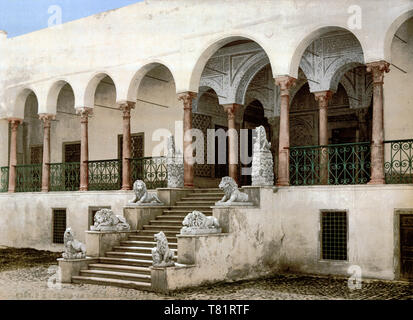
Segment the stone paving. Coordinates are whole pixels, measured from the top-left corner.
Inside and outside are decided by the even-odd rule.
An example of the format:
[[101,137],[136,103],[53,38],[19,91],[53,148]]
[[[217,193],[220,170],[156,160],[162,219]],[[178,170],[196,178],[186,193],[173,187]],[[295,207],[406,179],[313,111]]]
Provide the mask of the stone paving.
[[57,265],[35,267],[12,270],[0,272],[0,300],[9,299],[33,299],[37,300],[50,299],[75,299],[80,300],[89,299],[154,300],[166,299],[187,300],[195,299],[200,300],[222,300],[226,299],[243,300],[315,300],[338,299],[374,299],[385,300],[390,299],[413,300],[413,286],[406,283],[379,281],[366,281],[362,283],[362,288],[358,290],[349,290],[346,279],[325,278],[297,275],[282,275],[265,279],[228,283],[183,290],[167,295],[121,288],[85,285],[59,284],[55,282]]

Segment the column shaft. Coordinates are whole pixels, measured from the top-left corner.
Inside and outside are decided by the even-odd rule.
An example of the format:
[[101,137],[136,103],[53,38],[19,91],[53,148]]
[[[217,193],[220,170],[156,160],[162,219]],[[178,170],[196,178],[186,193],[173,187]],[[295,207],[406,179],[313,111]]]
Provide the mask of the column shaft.
[[130,161],[131,155],[131,129],[130,127],[131,111],[135,106],[135,102],[125,102],[120,104],[119,108],[123,113],[123,130],[122,159],[122,190],[132,190],[131,175]]
[[[328,145],[328,103],[332,96],[332,91],[322,91],[320,92],[314,92],[315,100],[318,101],[319,107],[319,145],[324,146]],[[319,166],[320,164],[320,184],[328,184],[328,148],[321,148],[320,153]]]
[[18,126],[22,123],[21,119],[12,118],[8,120],[11,126],[10,152],[9,169],[9,183],[8,192],[13,193],[15,192],[16,188],[16,176],[17,154],[17,134]]
[[235,117],[237,111],[240,105],[236,104],[228,104],[223,106],[227,114],[228,124],[228,147],[229,153],[228,157],[229,163],[229,176],[235,180],[238,184],[238,134],[236,126]]
[[290,145],[289,132],[289,116],[290,94],[289,90],[295,83],[296,79],[288,76],[280,76],[275,79],[275,84],[281,88],[280,93],[281,97],[280,106],[280,123],[279,144],[278,169],[277,186],[289,186],[289,149]]
[[88,147],[88,118],[93,112],[93,108],[83,107],[85,108],[80,108],[77,112],[81,117],[81,142],[80,177],[80,191],[88,191],[88,162],[89,158]]
[[367,72],[371,72],[373,76],[373,109],[372,132],[371,159],[371,179],[369,184],[385,184],[384,167],[384,135],[383,112],[383,87],[384,73],[389,71],[389,63],[382,61],[367,64]]
[[40,114],[39,117],[43,124],[43,149],[42,172],[42,183],[41,192],[49,192],[50,178],[50,134],[51,120],[54,119],[54,115],[46,114]]
[[192,136],[192,100],[196,97],[196,93],[192,92],[184,92],[186,93],[181,93],[178,97],[179,100],[183,101],[184,113],[183,129],[184,133],[183,145],[184,151],[184,188],[194,188],[194,161],[193,157]]

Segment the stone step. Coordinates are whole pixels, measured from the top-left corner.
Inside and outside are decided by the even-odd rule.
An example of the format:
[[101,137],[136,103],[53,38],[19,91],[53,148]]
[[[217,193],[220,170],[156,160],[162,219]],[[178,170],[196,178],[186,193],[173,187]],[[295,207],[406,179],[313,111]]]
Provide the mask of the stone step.
[[152,266],[152,258],[151,260],[143,259],[125,258],[119,257],[99,257],[99,262],[106,264],[129,265],[128,266],[148,267]]
[[[123,258],[129,259],[130,258],[140,260],[150,260],[151,264],[152,262],[152,254],[150,253],[143,253],[127,252],[123,252],[111,251],[106,253],[106,257]],[[175,254],[174,259],[177,259],[177,257]]]
[[206,195],[205,197],[199,196],[187,197],[181,198],[180,202],[181,201],[206,201],[215,202],[221,199],[222,199],[223,196],[222,194],[222,197],[220,196],[207,197]]
[[188,194],[187,197],[199,197],[208,196],[221,197],[221,199],[224,195],[224,193],[222,192],[193,192],[195,193]]
[[141,267],[125,265],[109,264],[97,263],[95,264],[89,264],[89,268],[94,270],[111,271],[117,272],[130,273],[135,274],[133,273],[150,275],[151,271],[149,267]]
[[151,275],[120,272],[114,271],[108,271],[100,270],[91,269],[87,270],[80,270],[80,274],[78,275],[85,277],[95,277],[111,279],[116,279],[134,281],[140,282],[151,283]]
[[157,220],[151,220],[148,222],[152,225],[153,224],[160,224],[167,226],[169,225],[174,226],[178,226],[178,225],[182,227],[182,223],[183,219],[179,218],[180,219],[171,219],[165,220],[167,219]]
[[[168,231],[175,231],[179,232],[182,227],[182,223],[181,225],[174,225],[162,224],[162,222],[157,222],[156,224],[146,225],[143,226],[144,231],[145,230],[149,230],[158,231],[158,232],[163,231],[164,233]],[[143,231],[142,229],[141,231]]]
[[[184,218],[187,214],[188,214],[195,210],[182,210],[174,209],[172,210],[165,210],[164,209],[163,214],[171,214],[176,215],[174,214],[180,215],[182,214]],[[197,210],[200,211],[206,215],[212,215],[212,209],[210,208],[207,210]]]
[[[133,241],[133,240],[138,241],[146,241],[144,242],[150,241],[154,241],[154,239],[153,235],[149,235],[151,234],[147,235],[143,235],[129,236],[129,239]],[[175,236],[167,236],[168,243],[171,244],[177,244],[177,237]]]
[[174,207],[187,206],[194,206],[199,207],[197,206],[206,207],[214,206],[216,201],[200,200],[188,200],[184,201],[177,201]]
[[110,279],[98,277],[89,277],[77,276],[73,276],[72,279],[73,283],[82,284],[80,283],[87,284],[91,284],[107,286],[113,286],[142,290],[150,290],[151,288],[151,283],[134,281],[126,280],[114,279]]
[[178,233],[179,235],[179,230],[173,231],[169,230],[141,230],[138,232],[138,236],[141,235],[152,235],[152,237],[156,234],[160,232],[161,231],[165,234],[167,238],[170,237],[175,237]]
[[[132,247],[136,246],[141,247],[147,247],[152,248],[156,247],[157,243],[152,241],[140,241],[128,240],[126,241],[121,241],[120,245],[123,247]],[[176,249],[177,247],[177,243],[173,243],[169,242],[169,245],[171,249]]]
[[[152,247],[147,247],[129,246],[117,246],[113,247],[113,250],[117,252],[126,252],[145,253],[150,253],[151,255],[151,251],[156,245]],[[175,253],[173,254],[177,254],[177,249],[175,248],[169,248]]]
[[188,210],[188,212],[191,212],[195,210],[201,211],[204,210],[212,210],[210,207],[215,205],[195,205],[187,204],[185,205],[178,205],[172,206],[171,205],[170,210]]

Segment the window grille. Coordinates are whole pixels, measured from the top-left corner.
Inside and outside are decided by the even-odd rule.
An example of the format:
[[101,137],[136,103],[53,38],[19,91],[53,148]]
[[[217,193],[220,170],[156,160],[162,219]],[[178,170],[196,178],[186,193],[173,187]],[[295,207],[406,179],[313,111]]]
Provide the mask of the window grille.
[[327,260],[347,260],[347,212],[322,212],[321,221],[321,251],[322,259]]
[[66,209],[54,209],[53,212],[53,243],[59,244],[63,244],[64,242],[64,233],[66,229]]

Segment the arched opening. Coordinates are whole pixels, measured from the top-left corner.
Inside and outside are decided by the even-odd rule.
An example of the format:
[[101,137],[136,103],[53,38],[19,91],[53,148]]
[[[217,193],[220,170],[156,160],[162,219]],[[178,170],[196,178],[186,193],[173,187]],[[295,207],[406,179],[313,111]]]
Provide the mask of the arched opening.
[[[199,89],[200,95],[197,100],[196,110],[193,119],[193,127],[205,132],[209,129],[215,130],[215,137],[219,136],[218,130],[223,130],[227,132],[231,125],[228,113],[235,109],[235,129],[238,133],[237,140],[232,143],[227,139],[215,140],[215,158],[227,158],[226,166],[216,162],[211,166],[195,166],[195,185],[202,186],[216,187],[223,175],[234,175],[234,179],[243,185],[245,181],[250,181],[251,177],[247,179],[242,177],[240,148],[252,148],[252,145],[240,146],[240,131],[243,127],[243,112],[248,104],[250,110],[258,103],[253,100],[262,101],[262,115],[271,115],[275,112],[274,93],[274,83],[269,59],[262,47],[251,39],[243,38],[227,39],[218,46],[214,47],[215,52],[210,52],[209,58],[204,63],[199,83]],[[235,169],[230,170],[229,157],[231,151],[236,156],[237,164]],[[226,151],[226,157],[217,153]],[[247,122],[254,119],[248,118],[249,110],[247,112]],[[266,129],[269,135],[269,128],[268,123]],[[254,121],[250,122],[252,126]],[[257,122],[261,124],[262,120]],[[205,163],[207,158],[205,154]],[[205,90],[202,88],[210,88]],[[203,168],[202,170],[196,168]]]
[[[139,86],[130,86],[135,90],[136,102],[136,106],[131,115],[131,171],[132,181],[139,179],[144,180],[149,188],[166,187],[166,167],[161,157],[166,156],[166,147],[167,137],[174,134],[176,146],[182,153],[182,146],[183,136],[181,127],[181,123],[183,118],[183,109],[181,104],[177,97],[174,77],[169,68],[162,64],[158,63],[152,63],[139,70],[133,82]],[[123,136],[119,134],[119,157],[121,158]]]

